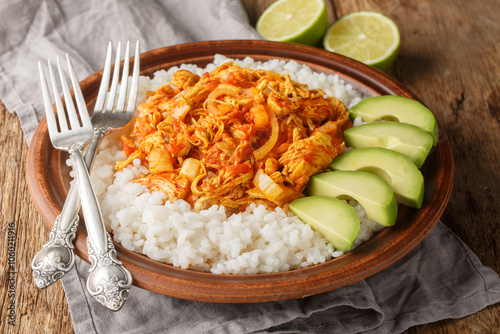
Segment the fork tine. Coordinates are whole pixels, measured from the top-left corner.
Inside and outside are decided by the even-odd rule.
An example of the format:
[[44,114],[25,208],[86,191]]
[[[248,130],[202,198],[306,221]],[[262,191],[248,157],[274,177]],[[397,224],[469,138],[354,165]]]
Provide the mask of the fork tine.
[[49,130],[49,134],[57,132],[57,124],[52,104],[50,98],[47,81],[42,67],[41,62],[38,62],[40,81],[41,79],[41,85],[45,111],[46,113],[46,118]]
[[78,111],[83,126],[92,127],[90,120],[90,115],[89,117],[88,111],[77,77],[72,63],[70,58],[68,54],[66,54],[66,58],[69,72],[73,88],[75,99],[78,107]]
[[139,74],[140,66],[140,45],[138,40],[136,43],[135,55],[134,58],[134,66],[131,85],[129,93],[129,99],[128,99],[126,111],[129,112],[133,112],[135,108],[137,96],[138,87],[139,83],[139,78],[140,72]]
[[106,97],[109,85],[111,68],[112,46],[111,40],[108,44],[105,63],[103,71],[103,74],[99,90],[98,95],[94,109],[94,113],[99,112],[103,112],[104,104],[105,106]]
[[57,62],[59,74],[60,79],[66,106],[66,110],[68,115],[70,125],[72,129],[80,128],[80,123],[78,119],[77,113],[68,85],[66,78],[62,70],[60,62],[57,56]]
[[115,63],[113,71],[113,77],[110,90],[109,90],[106,110],[110,110],[113,111],[115,104],[117,89],[119,77],[120,66],[121,46],[121,41],[119,41],[118,44],[116,54]]
[[127,96],[128,84],[129,69],[130,45],[129,41],[127,41],[125,52],[124,62],[123,69],[122,78],[120,86],[120,89],[118,97],[118,101],[116,105],[116,110],[119,112],[123,112]]
[[55,78],[54,72],[51,65],[50,61],[48,61],[48,65],[49,75],[51,80],[52,86],[52,92],[54,100],[56,105],[56,109],[58,118],[59,127],[60,131],[64,131],[68,129],[68,123],[67,121],[65,112],[62,103],[59,90],[57,86],[57,82]]

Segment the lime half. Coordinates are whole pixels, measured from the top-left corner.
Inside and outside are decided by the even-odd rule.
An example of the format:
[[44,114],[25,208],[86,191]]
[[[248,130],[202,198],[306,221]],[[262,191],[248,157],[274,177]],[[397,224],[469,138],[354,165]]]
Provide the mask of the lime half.
[[342,17],[335,21],[328,29],[323,40],[323,44],[325,49],[354,59],[382,70],[386,70],[394,61],[399,51],[400,41],[400,35],[397,25],[389,18],[379,13],[364,11],[349,14]]
[[270,41],[289,42],[311,45],[316,45],[322,38],[328,26],[328,17],[325,5],[323,0],[278,0],[265,10],[259,19],[256,25],[256,29],[263,38]]

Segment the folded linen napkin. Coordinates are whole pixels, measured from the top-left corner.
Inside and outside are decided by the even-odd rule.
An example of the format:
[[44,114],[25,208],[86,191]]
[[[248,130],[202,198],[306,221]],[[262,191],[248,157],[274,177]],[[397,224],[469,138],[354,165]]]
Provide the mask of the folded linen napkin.
[[207,303],[184,300],[161,295],[133,287],[123,308],[117,314],[105,309],[86,292],[85,285],[89,265],[82,260],[77,261],[76,270],[72,270],[63,281],[76,333],[173,333],[177,334],[192,333],[276,333],[399,333],[412,326],[450,318],[459,318],[476,312],[487,306],[500,301],[500,280],[494,271],[482,265],[476,256],[442,223],[438,222],[436,226],[418,246],[396,263],[376,274],[361,281],[333,291],[300,299],[248,304],[231,304]]
[[[89,265],[78,258],[75,268],[62,279],[76,333],[221,333],[398,333],[414,325],[432,322],[447,318],[458,318],[471,314],[500,301],[500,279],[494,271],[482,265],[476,256],[442,223],[438,223],[424,241],[402,259],[379,273],[357,283],[329,292],[301,299],[253,304],[219,304],[188,301],[161,295],[133,287],[123,309],[116,314],[104,308],[87,293],[85,286]],[[0,6],[0,97],[8,110],[17,114],[28,142],[44,114],[36,67],[39,60],[70,54],[80,79],[102,68],[103,49],[109,40],[141,40],[142,51],[191,41],[222,39],[254,39],[260,37],[246,22],[245,12],[237,0],[162,0],[143,2],[128,0],[89,0],[81,2],[46,0],[3,0]]]

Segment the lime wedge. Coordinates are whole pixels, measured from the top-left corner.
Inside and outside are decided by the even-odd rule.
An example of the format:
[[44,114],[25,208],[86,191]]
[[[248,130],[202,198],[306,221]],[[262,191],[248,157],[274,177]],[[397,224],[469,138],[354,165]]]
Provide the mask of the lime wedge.
[[328,17],[325,5],[323,0],[278,0],[265,10],[259,19],[256,25],[256,29],[262,37],[270,41],[289,42],[311,45],[316,45],[322,38],[328,26]]
[[399,51],[400,41],[399,31],[397,25],[390,19],[380,13],[364,11],[349,14],[342,17],[335,21],[328,29],[323,40],[323,44],[325,49],[354,59],[382,70],[386,70],[394,61]]

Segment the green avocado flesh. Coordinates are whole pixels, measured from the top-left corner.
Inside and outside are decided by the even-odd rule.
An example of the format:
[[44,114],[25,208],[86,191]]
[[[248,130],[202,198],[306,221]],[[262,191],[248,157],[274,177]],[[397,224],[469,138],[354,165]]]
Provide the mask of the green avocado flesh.
[[362,171],[332,171],[314,175],[310,180],[306,192],[307,195],[316,196],[329,196],[341,199],[354,199],[360,203],[366,211],[368,219],[376,222],[384,226],[390,226],[394,225],[397,215],[397,205],[393,191],[390,185],[383,179],[371,173]]
[[321,234],[334,246],[335,250],[342,251],[346,251],[351,248],[359,232],[360,226],[360,222],[352,206],[341,200],[332,197],[324,196],[311,196],[298,199],[289,204],[290,210],[299,218]]
[[405,97],[389,95],[370,97],[362,100],[350,109],[350,116],[352,120],[360,116],[363,122],[374,123],[380,121],[396,121],[396,122],[412,124],[422,129],[431,135],[433,139],[433,145],[437,145],[438,135],[438,129],[437,122],[432,112],[419,102]]
[[375,147],[361,148],[354,149],[342,154],[332,161],[330,165],[330,170],[341,170],[364,171],[372,173],[384,179],[392,188],[397,202],[416,209],[422,206],[424,190],[424,179],[422,174],[413,162],[405,155],[388,149]]
[[390,149],[408,156],[418,168],[422,167],[433,145],[433,140],[432,136],[417,126],[410,124],[388,121],[376,123],[369,123],[353,127],[344,132],[346,144],[350,147],[354,148],[375,147],[380,147]]

